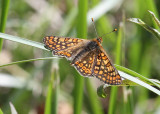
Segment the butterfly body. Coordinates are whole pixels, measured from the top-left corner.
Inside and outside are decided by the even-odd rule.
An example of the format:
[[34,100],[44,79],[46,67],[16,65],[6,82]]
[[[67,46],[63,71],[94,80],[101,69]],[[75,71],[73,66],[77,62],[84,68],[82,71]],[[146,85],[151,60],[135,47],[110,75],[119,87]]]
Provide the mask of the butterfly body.
[[94,76],[98,78],[105,83],[113,85],[116,85],[121,84],[121,78],[118,72],[112,64],[107,55],[101,44],[102,40],[102,38],[96,38],[92,40],[87,40],[76,38],[61,37],[53,36],[47,36],[49,37],[45,37],[43,40],[44,43],[46,48],[52,51],[53,55],[56,55],[62,57],[66,57],[69,61],[70,59],[71,63],[77,70],[82,76],[87,76],[89,77]]

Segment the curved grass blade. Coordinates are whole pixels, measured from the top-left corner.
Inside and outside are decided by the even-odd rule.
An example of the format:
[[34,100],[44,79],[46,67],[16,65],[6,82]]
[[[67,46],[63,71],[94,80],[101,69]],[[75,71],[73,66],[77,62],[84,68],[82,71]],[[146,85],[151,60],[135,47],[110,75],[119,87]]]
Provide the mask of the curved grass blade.
[[[154,81],[151,80],[146,78],[143,76],[131,70],[121,66],[117,65],[115,65],[118,70],[122,70],[120,71],[119,72],[123,78],[127,79],[136,83],[147,88],[157,94],[160,95],[160,91],[157,89],[151,86],[151,85],[156,86],[156,87],[160,88],[160,85]],[[148,84],[152,84],[150,85]],[[122,71],[124,72],[121,72]],[[126,74],[127,73],[129,74]]]
[[128,21],[141,25],[141,26],[151,33],[160,40],[160,32],[157,30],[149,26],[140,19],[138,18],[129,18]]
[[152,12],[148,10],[148,11],[152,16],[158,26],[160,27],[160,22],[153,12]]
[[49,50],[45,48],[43,44],[35,41],[33,41],[19,37],[10,35],[9,34],[1,33],[0,32],[0,37],[4,39],[5,39],[17,42],[28,45],[39,48],[44,50],[48,50],[49,52]]
[[34,61],[43,60],[47,60],[56,58],[57,60],[57,57],[47,57],[45,58],[41,58],[31,59],[19,61],[8,63],[9,64],[0,65],[0,67],[4,67],[7,66],[21,63]]
[[[117,65],[114,66],[119,70],[131,75],[138,78],[148,84],[150,84],[154,86],[158,86],[156,87],[160,88],[160,85],[151,80],[150,80],[147,78],[137,73],[136,72],[121,66]],[[123,78],[123,75],[122,76]],[[125,77],[124,76],[124,78],[125,78]],[[132,80],[131,79],[131,81],[132,81]],[[135,81],[135,83],[136,83],[136,82]]]
[[[160,95],[160,90],[159,90],[145,82],[139,79],[128,74],[121,71],[119,71],[119,74],[124,78],[134,82],[137,84],[142,86],[157,94],[158,95]],[[106,85],[102,85],[104,86],[99,89],[103,89],[105,89],[103,91],[101,90],[102,92],[101,94],[100,92],[100,96],[102,94],[104,97],[104,93],[106,88],[110,86],[116,86],[114,85],[110,85],[104,84]],[[119,86],[121,86],[120,84]]]
[[[144,83],[147,82],[146,84],[150,85],[149,84],[156,86],[160,88],[160,85],[158,83],[160,82],[156,80],[156,81],[152,79],[153,80],[149,79],[148,79],[141,75],[131,70],[118,65],[115,65],[117,69],[118,69],[127,73],[132,74],[130,75],[135,76],[131,79],[128,80],[130,80],[136,83],[138,83],[136,81],[132,80],[134,77],[137,77],[141,79],[140,81],[143,80],[142,82]],[[46,60],[56,58],[58,57],[46,57],[48,58],[43,58],[33,59],[20,61],[14,62],[8,64],[2,65],[0,67],[8,66],[11,65],[21,63],[34,61],[41,60]],[[122,77],[126,78],[127,79],[129,78],[124,77],[123,73],[122,76]],[[129,86],[135,85],[131,83],[131,84],[131,85]],[[126,86],[122,84],[121,86]],[[130,84],[129,82],[126,83],[129,83]],[[140,83],[139,85],[141,85]]]
[[151,86],[151,85],[148,84],[143,81],[139,80],[139,79],[132,76],[121,71],[119,71],[120,75],[124,78],[132,81],[146,88],[159,95],[160,95],[160,90],[156,89],[156,88]]

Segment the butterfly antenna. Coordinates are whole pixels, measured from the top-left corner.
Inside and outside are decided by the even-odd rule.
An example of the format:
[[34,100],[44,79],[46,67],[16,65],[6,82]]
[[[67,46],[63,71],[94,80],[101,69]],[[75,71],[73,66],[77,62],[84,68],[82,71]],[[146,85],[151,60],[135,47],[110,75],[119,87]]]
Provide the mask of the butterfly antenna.
[[114,29],[114,30],[101,36],[102,37],[113,32],[117,31],[117,29]]
[[94,20],[92,17],[91,19],[93,23],[94,29],[96,33],[97,39],[99,37],[96,30]]

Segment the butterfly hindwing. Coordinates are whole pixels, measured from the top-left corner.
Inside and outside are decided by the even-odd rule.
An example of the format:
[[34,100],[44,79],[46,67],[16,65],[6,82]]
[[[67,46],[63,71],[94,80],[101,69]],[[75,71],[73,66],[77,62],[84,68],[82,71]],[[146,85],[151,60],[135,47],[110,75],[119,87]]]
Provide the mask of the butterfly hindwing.
[[95,63],[94,62],[93,75],[95,76],[104,82],[111,85],[116,85],[121,84],[121,78],[118,72],[112,64],[103,48],[99,48],[101,49],[97,49],[97,53]]
[[95,52],[93,51],[89,52],[87,52],[83,55],[86,55],[84,56],[73,64],[76,69],[78,70],[81,75],[86,76],[92,76],[92,70],[94,62],[95,56]]

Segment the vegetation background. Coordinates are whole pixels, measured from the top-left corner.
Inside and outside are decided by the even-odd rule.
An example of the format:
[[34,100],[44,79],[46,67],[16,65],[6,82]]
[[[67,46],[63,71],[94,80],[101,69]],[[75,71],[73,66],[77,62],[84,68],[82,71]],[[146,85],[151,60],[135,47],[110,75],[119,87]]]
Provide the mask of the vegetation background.
[[[56,36],[79,37],[79,38],[92,39],[96,37],[93,25],[91,25],[91,17],[93,17],[95,21],[97,31],[99,36],[112,31],[114,28],[118,28],[117,32],[103,36],[103,46],[114,63],[124,66],[146,77],[160,80],[160,41],[150,33],[140,26],[136,24],[127,21],[127,18],[139,18],[149,25],[158,30],[160,30],[153,20],[148,10],[152,11],[159,20],[160,10],[160,0],[78,0],[10,0],[0,0],[0,13],[1,17],[0,32],[4,32],[11,35],[17,36],[38,42],[42,42],[43,37],[52,35]],[[134,113],[139,114],[160,114],[160,98],[156,94],[140,86],[116,87],[107,87],[107,97],[103,98],[97,95],[97,88],[104,83],[95,78],[83,78],[78,73],[69,63],[66,59],[57,59],[36,61],[32,61],[29,59],[43,58],[52,56],[51,52],[46,51],[19,43],[1,39],[0,42],[1,49],[0,56],[0,65],[6,64],[11,62],[24,60],[28,60],[31,62],[25,62],[0,68],[0,107],[4,114],[10,113],[10,109],[9,102],[11,102],[19,114],[52,114],[56,113],[61,114],[82,114],[90,113],[93,114],[115,114],[130,114]]]

